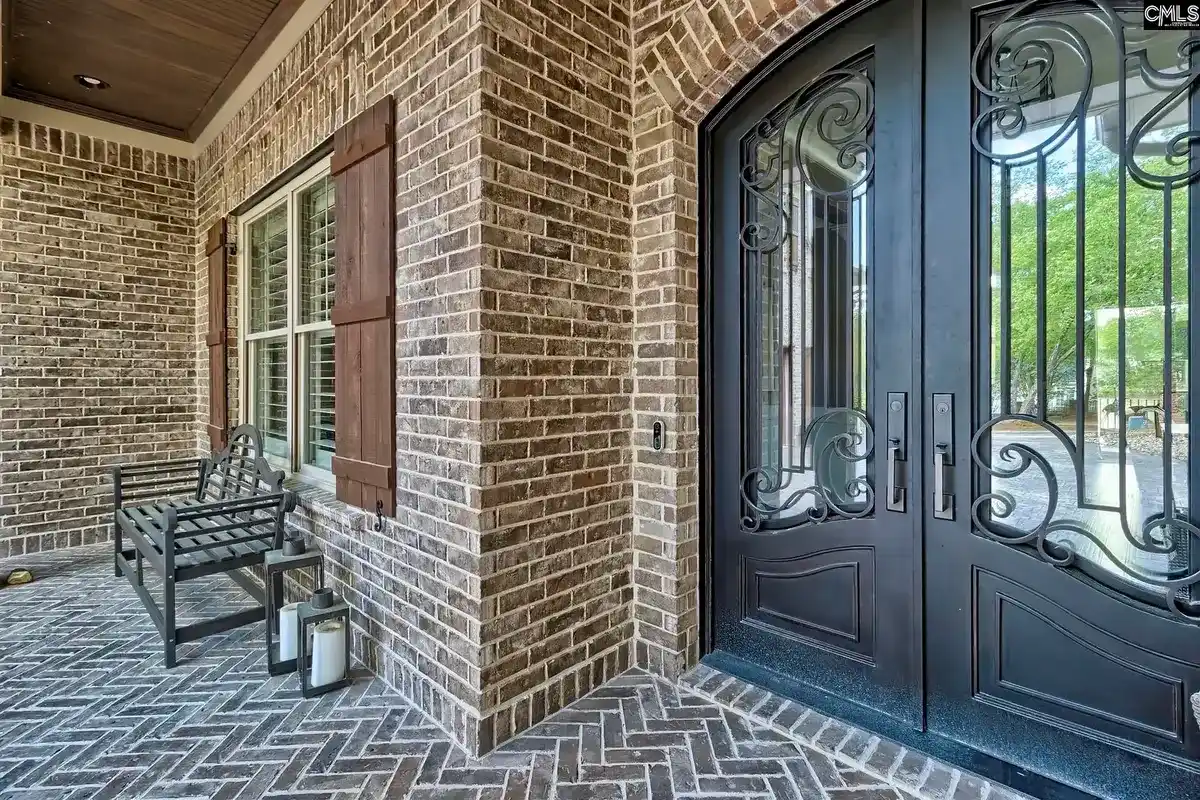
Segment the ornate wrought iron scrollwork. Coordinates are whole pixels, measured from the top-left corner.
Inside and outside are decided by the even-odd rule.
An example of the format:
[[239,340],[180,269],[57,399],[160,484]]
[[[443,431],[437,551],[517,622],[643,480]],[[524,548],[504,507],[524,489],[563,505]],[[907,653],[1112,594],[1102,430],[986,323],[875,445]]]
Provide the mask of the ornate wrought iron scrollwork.
[[1193,143],[1200,142],[1200,131],[1189,129],[1174,135],[1160,145],[1166,165],[1174,167],[1184,166],[1184,170],[1171,174],[1156,174],[1145,169],[1135,156],[1145,143],[1145,135],[1173,109],[1186,102],[1200,77],[1200,60],[1194,60],[1193,56],[1200,53],[1200,38],[1193,37],[1181,42],[1177,49],[1177,55],[1181,63],[1191,65],[1187,71],[1169,72],[1156,69],[1151,65],[1145,47],[1134,52],[1129,56],[1136,62],[1140,76],[1147,86],[1167,94],[1134,124],[1126,143],[1125,161],[1132,178],[1146,188],[1159,188],[1169,194],[1175,187],[1190,184],[1200,177],[1200,166],[1187,169]]
[[[806,299],[793,297],[785,312],[784,284],[794,279],[802,283],[815,267],[805,263],[806,222],[798,218],[799,235],[792,232],[789,212],[798,197],[812,208],[818,204],[825,237],[839,214],[847,220],[853,209],[865,208],[865,196],[874,170],[873,131],[875,100],[868,59],[824,73],[780,103],[743,137],[744,164],[740,176],[743,193],[743,215],[740,237],[747,284],[759,287],[769,312],[757,307],[754,322],[763,327],[769,346],[760,341],[755,344],[778,368],[785,314],[794,317],[790,325],[804,327],[798,316],[807,313]],[[766,464],[748,470],[742,477],[740,490],[743,503],[742,530],[758,533],[770,521],[789,515],[788,526],[871,515],[874,508],[874,491],[861,464],[873,454],[873,432],[863,412],[850,408],[828,410],[805,425],[805,407],[799,407],[787,424],[802,428],[799,464],[794,463],[781,439],[771,445],[779,448]],[[826,382],[852,382],[853,359],[844,354],[845,363],[827,368]],[[824,407],[854,404],[852,387],[842,397],[827,386]],[[827,252],[819,269],[832,270]]]
[[[835,69],[821,75],[758,123],[751,138],[751,160],[743,166],[740,178],[745,191],[757,201],[756,215],[743,224],[740,234],[742,245],[748,250],[766,254],[779,248],[788,230],[789,219],[783,194],[787,181],[784,177],[785,148],[789,145],[789,128],[793,120],[800,119],[790,144],[793,149],[790,161],[799,172],[802,182],[818,196],[849,198],[867,183],[874,170],[874,152],[869,140],[874,117],[874,86],[865,71],[857,69]],[[812,149],[804,146],[812,135],[833,149],[838,167],[857,173],[845,185],[830,190],[813,177]]]
[[[835,462],[847,465],[865,462],[874,450],[874,432],[865,415],[856,409],[835,409],[815,418],[806,428],[801,442],[802,464],[797,466],[761,466],[750,469],[741,478],[741,495],[748,512],[740,523],[745,532],[760,532],[764,523],[799,505],[807,497],[814,502],[794,524],[802,524],[839,518],[852,519],[870,516],[875,508],[874,490],[867,477],[860,475],[846,479],[842,487],[836,489],[830,473]],[[793,479],[800,474],[812,474],[812,485],[791,487]],[[766,500],[768,495],[779,495],[776,501]]]
[[[971,125],[973,149],[996,164],[1020,165],[1057,150],[1081,124],[1093,98],[1095,70],[1093,51],[1086,38],[1072,24],[1046,15],[1047,0],[1027,0],[1009,11],[978,43],[973,54],[972,82],[978,95],[987,99]],[[1147,133],[1166,113],[1184,101],[1200,76],[1200,62],[1192,62],[1193,51],[1200,51],[1200,37],[1190,37],[1177,47],[1177,57],[1188,68],[1170,72],[1151,65],[1148,48],[1135,46],[1142,31],[1140,22],[1125,20],[1104,0],[1087,0],[1096,10],[1084,16],[1105,26],[1113,38],[1117,58],[1153,90],[1169,93],[1134,124],[1124,142],[1123,156],[1131,177],[1150,187],[1187,184],[1200,175],[1200,167],[1169,176],[1151,174],[1141,167],[1133,156]],[[1041,93],[1053,86],[1053,74],[1064,50],[1076,59],[1083,75],[1078,80],[1083,87],[1068,110],[1058,110],[1056,129],[1036,143],[1014,153],[998,153],[988,142],[997,135],[1011,141],[1027,133],[1028,123],[1025,108],[1030,98],[1054,99]],[[1186,162],[1191,142],[1200,140],[1200,131],[1188,130],[1161,144],[1168,163]],[[1121,98],[1126,94],[1121,80]]]
[[[975,529],[985,537],[1004,544],[1032,546],[1044,561],[1058,567],[1069,567],[1076,564],[1079,554],[1075,537],[1081,537],[1102,552],[1108,561],[1134,582],[1164,590],[1169,608],[1185,618],[1200,622],[1200,617],[1190,605],[1182,601],[1180,590],[1200,585],[1200,571],[1187,567],[1151,572],[1133,566],[1113,551],[1108,543],[1080,520],[1057,518],[1060,497],[1058,477],[1045,454],[1022,442],[1008,442],[997,451],[1001,466],[993,463],[986,449],[993,429],[1002,423],[1016,421],[1034,425],[1056,437],[1078,465],[1075,444],[1056,426],[1028,415],[1003,415],[994,418],[977,431],[972,442],[972,458],[977,467],[994,478],[1015,479],[1035,467],[1045,482],[1047,501],[1041,520],[1034,525],[1019,527],[1004,523],[1017,509],[1017,501],[1009,491],[993,491],[981,494],[972,502],[971,515]],[[1173,514],[1164,513],[1149,516],[1135,533],[1123,522],[1124,543],[1140,552],[1167,560],[1179,553],[1187,553],[1189,540],[1200,546],[1200,529]]]
[[[999,369],[1000,413],[981,426],[972,442],[972,459],[981,472],[993,479],[1011,480],[1035,471],[1045,483],[1046,508],[1039,521],[1014,526],[1019,502],[1010,492],[994,490],[979,495],[972,504],[972,521],[978,534],[1005,544],[1030,547],[1045,561],[1061,568],[1099,559],[1103,570],[1124,576],[1131,586],[1158,589],[1167,607],[1190,620],[1200,621],[1200,562],[1187,554],[1200,548],[1200,531],[1175,504],[1172,486],[1172,310],[1172,192],[1200,179],[1200,162],[1193,149],[1200,141],[1187,106],[1200,78],[1200,36],[1187,37],[1175,50],[1177,65],[1165,70],[1150,63],[1153,32],[1144,32],[1140,16],[1124,16],[1105,0],[1085,0],[1086,8],[1066,8],[1049,0],[1027,0],[1014,6],[982,35],[973,53],[972,81],[981,106],[971,125],[972,148],[991,165],[999,191]],[[1047,418],[1046,292],[1047,274],[1047,166],[1051,157],[1075,160],[1076,255],[1075,402],[1083,400],[1085,320],[1084,278],[1091,267],[1084,258],[1086,200],[1085,181],[1088,114],[1104,117],[1102,142],[1116,157],[1118,239],[1115,248],[1118,332],[1115,399],[1118,434],[1118,502],[1101,503],[1088,498],[1084,452],[1084,411],[1077,408],[1074,440]],[[1163,414],[1166,430],[1162,445],[1163,509],[1131,527],[1127,498],[1126,277],[1127,176],[1140,186],[1161,193],[1162,220]],[[1035,186],[1017,185],[1035,200],[1037,232],[1036,265],[1038,285],[1035,413],[1012,413],[1009,284],[1013,264],[1010,243],[1013,220],[1007,207],[1016,192],[1014,171],[1026,165],[1036,167]],[[1059,477],[1046,454],[1023,442],[1007,442],[993,455],[986,451],[997,426],[1013,422],[1031,425],[1053,435],[1071,457],[1078,509],[1114,514],[1120,526],[1107,539],[1068,512],[1061,519]],[[1096,94],[1096,64],[1115,64],[1113,96]],[[1072,75],[1068,93],[1055,98],[1055,75]],[[1040,102],[1042,128],[1031,130],[1029,109]],[[1129,82],[1144,85],[1138,104],[1131,102]],[[1124,559],[1113,547],[1141,556]]]
[[[977,152],[997,164],[1022,164],[1061,145],[1077,126],[1088,108],[1093,80],[1093,58],[1086,39],[1070,26],[1060,21],[1037,16],[1022,17],[1030,7],[1040,4],[1043,0],[1030,0],[1010,12],[993,30],[992,34],[981,39],[973,55],[972,81],[977,93],[988,100],[972,124],[972,144]],[[1013,153],[1003,153],[993,150],[989,140],[996,134],[1009,141],[1026,134],[1028,123],[1024,105],[1030,95],[1039,96],[1050,85],[1058,57],[1051,41],[1045,38],[1017,40],[1032,30],[1059,34],[1058,41],[1077,57],[1084,72],[1083,83],[1086,88],[1050,135],[1035,144]]]
[[[987,99],[971,125],[973,149],[996,164],[1019,165],[1059,150],[1071,133],[1078,130],[1090,107],[1094,88],[1094,57],[1087,39],[1071,24],[1046,14],[1062,13],[1045,9],[1048,0],[1027,0],[1006,13],[978,43],[973,54],[972,82],[978,95]],[[1200,77],[1200,60],[1192,56],[1200,51],[1200,37],[1193,36],[1180,43],[1175,53],[1182,68],[1168,71],[1151,65],[1149,51],[1139,37],[1145,36],[1140,23],[1122,18],[1106,0],[1087,0],[1095,9],[1094,13],[1075,12],[1103,25],[1112,37],[1117,61],[1123,63],[1120,97],[1125,100],[1125,71],[1134,72],[1152,90],[1168,93],[1134,123],[1124,140],[1121,155],[1131,177],[1151,189],[1188,184],[1200,176],[1200,165],[1172,175],[1161,175],[1149,172],[1135,159],[1148,131],[1170,111],[1186,101]],[[1027,133],[1028,123],[1025,108],[1030,99],[1054,99],[1042,93],[1053,85],[1053,75],[1063,50],[1079,61],[1081,88],[1069,109],[1056,111],[1057,128],[1036,143],[1014,153],[998,153],[989,142],[997,136],[1010,141]],[[1187,165],[1192,142],[1200,141],[1200,131],[1189,129],[1159,143],[1168,165]]]

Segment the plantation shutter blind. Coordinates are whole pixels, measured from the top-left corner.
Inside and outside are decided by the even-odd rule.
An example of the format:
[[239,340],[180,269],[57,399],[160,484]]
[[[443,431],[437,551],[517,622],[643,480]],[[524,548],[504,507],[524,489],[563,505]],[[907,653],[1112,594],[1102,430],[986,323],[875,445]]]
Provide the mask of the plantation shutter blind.
[[332,322],[334,326],[335,410],[335,452],[332,462],[338,500],[390,516],[395,514],[395,447],[394,200],[393,105],[389,96],[355,118],[335,134],[331,171],[334,180],[337,233],[335,244],[336,282]]
[[228,426],[227,343],[227,246],[226,220],[222,218],[212,225],[208,231],[206,246],[208,281],[208,328],[206,338],[209,361],[209,418],[207,427],[211,450],[219,450],[225,448]]
[[[334,202],[334,180],[327,176],[304,190],[298,199],[300,222],[300,300],[299,319],[302,324],[330,321],[336,290],[336,265],[335,260],[336,222]],[[330,330],[311,333],[305,337],[304,356],[307,379],[305,383],[306,433],[304,462],[331,471],[336,439],[334,333]]]

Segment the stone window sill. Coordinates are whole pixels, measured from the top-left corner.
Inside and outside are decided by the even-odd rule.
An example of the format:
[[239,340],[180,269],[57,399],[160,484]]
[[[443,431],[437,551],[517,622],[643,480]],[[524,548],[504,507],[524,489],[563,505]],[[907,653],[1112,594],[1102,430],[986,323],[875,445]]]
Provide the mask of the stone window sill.
[[285,488],[296,493],[298,500],[297,513],[307,516],[327,518],[347,526],[358,524],[367,516],[367,512],[336,499],[335,490],[328,484],[319,482],[301,475],[295,474],[285,479]]

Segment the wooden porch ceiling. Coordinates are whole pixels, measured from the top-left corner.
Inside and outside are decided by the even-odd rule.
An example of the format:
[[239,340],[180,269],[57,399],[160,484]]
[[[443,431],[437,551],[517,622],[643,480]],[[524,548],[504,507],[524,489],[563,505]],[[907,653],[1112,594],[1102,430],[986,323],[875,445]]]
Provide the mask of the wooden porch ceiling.
[[[20,0],[0,0],[3,19],[4,95],[188,141],[194,140],[305,0]],[[80,73],[107,82],[107,89],[87,89],[74,78]]]

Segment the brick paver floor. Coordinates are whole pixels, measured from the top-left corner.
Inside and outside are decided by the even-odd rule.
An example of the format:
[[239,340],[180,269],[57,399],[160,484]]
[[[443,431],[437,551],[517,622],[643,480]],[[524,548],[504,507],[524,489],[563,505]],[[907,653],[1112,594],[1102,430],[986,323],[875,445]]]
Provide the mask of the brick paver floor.
[[[130,587],[112,575],[108,549],[92,547],[0,561],[0,572],[19,564],[33,566],[40,579],[28,586],[0,589],[0,799],[9,800],[132,798],[423,798],[543,798],[613,800],[684,798],[802,798],[806,800],[900,800],[914,797],[961,800],[1014,800],[1009,792],[702,667],[676,685],[637,670],[625,673],[481,760],[468,759],[439,729],[378,680],[364,674],[350,689],[314,700],[301,699],[293,678],[266,676],[260,626],[252,626],[181,647],[179,667],[164,670],[158,636]],[[235,584],[222,577],[186,584],[180,591],[188,607],[214,614],[242,602]]]

